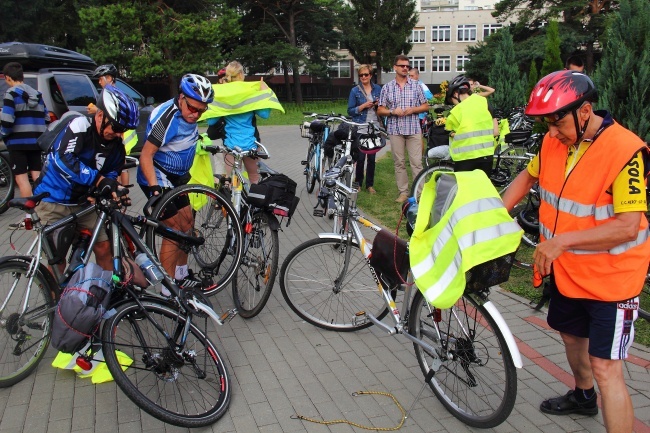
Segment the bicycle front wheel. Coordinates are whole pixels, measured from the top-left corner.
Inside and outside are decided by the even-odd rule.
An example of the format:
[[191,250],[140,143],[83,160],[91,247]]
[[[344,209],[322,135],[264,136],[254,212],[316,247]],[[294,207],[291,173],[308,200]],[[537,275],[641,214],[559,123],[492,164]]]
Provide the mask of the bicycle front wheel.
[[470,296],[463,296],[451,309],[439,310],[429,304],[418,290],[411,304],[409,320],[409,333],[415,337],[424,341],[435,348],[438,356],[434,356],[419,345],[414,343],[415,353],[425,378],[431,369],[436,370],[430,383],[430,387],[449,412],[466,424],[478,428],[491,428],[500,424],[509,416],[515,403],[517,388],[516,369],[502,333],[488,311]]
[[287,257],[282,265],[280,283],[283,296],[292,310],[307,322],[324,329],[338,331],[354,331],[369,327],[373,323],[363,318],[362,312],[369,312],[381,320],[387,313],[386,305],[363,254],[357,245],[351,243],[349,259],[346,272],[341,275],[346,263],[347,244],[337,239],[313,239],[296,247]]
[[639,318],[645,319],[645,320],[650,322],[650,270],[646,277],[644,285],[641,292],[639,296],[640,298],[640,303],[638,312]]
[[[0,314],[0,387],[9,387],[21,381],[33,371],[44,356],[50,341],[51,336],[55,302],[53,298],[55,283],[51,276],[46,275],[47,270],[41,265],[35,274],[29,287],[28,278],[29,262],[10,260],[0,264],[0,305],[5,305]],[[27,297],[27,309],[23,312],[25,297]]]
[[318,162],[317,160],[318,156],[316,150],[316,146],[314,143],[310,143],[309,148],[307,155],[305,171],[307,192],[312,193],[315,187],[317,176],[318,178],[317,168]]
[[254,317],[261,312],[268,300],[272,290],[277,273],[279,256],[279,243],[277,230],[272,230],[269,225],[269,217],[266,213],[258,212],[253,215],[251,233],[245,234],[242,259],[233,281],[233,298],[239,315],[246,319]]
[[8,203],[14,196],[14,189],[15,183],[13,172],[9,163],[4,156],[0,155],[0,215],[8,210]]
[[[230,379],[222,358],[216,347],[205,334],[192,323],[182,350],[175,348],[180,344],[187,318],[171,306],[153,301],[142,301],[144,311],[135,301],[122,305],[114,316],[104,322],[102,333],[103,352],[107,366],[118,386],[136,405],[154,417],[167,423],[182,427],[192,428],[210,425],[223,416],[229,406],[231,395]],[[168,341],[166,335],[173,340]]]
[[202,280],[202,293],[206,295],[216,294],[230,283],[235,274],[242,253],[242,229],[231,203],[214,189],[200,185],[185,185],[173,189],[164,195],[150,216],[168,227],[194,237],[204,238],[204,245],[192,246],[186,242],[171,240],[166,230],[149,226],[146,235],[147,246],[152,250],[170,276],[174,277],[175,267],[187,258],[188,268],[199,274]]
[[411,197],[415,197],[416,202],[420,202],[420,197],[424,186],[430,179],[434,172],[438,171],[449,172],[453,172],[453,163],[450,161],[447,163],[440,161],[439,164],[433,165],[421,171],[415,178],[411,187],[410,194]]

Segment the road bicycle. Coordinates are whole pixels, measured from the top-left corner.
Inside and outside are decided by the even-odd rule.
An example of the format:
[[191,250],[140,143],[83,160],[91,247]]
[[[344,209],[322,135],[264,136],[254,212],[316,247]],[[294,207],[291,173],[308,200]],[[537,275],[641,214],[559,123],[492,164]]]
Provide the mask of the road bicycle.
[[323,173],[325,172],[324,145],[328,137],[334,121],[329,119],[331,115],[326,114],[308,113],[303,113],[307,119],[312,119],[314,120],[304,122],[300,125],[301,133],[301,137],[310,139],[306,159],[300,162],[305,166],[306,188],[308,193],[312,193],[317,183],[321,183]]
[[[217,146],[204,146],[203,149],[213,154],[222,153],[232,156],[232,173],[230,177],[218,175],[220,182],[220,193],[231,200],[237,217],[230,222],[239,225],[242,229],[242,237],[233,237],[230,242],[234,246],[238,243],[242,250],[239,265],[232,280],[232,294],[239,315],[244,318],[252,318],[260,313],[269,299],[277,274],[279,258],[279,235],[280,223],[273,210],[255,206],[251,197],[250,184],[243,165],[243,157],[266,159],[270,156],[267,150],[261,143],[257,143],[257,148],[245,151],[238,148],[233,149]],[[279,174],[260,161],[258,165],[261,180]]]
[[[427,384],[442,403],[454,416],[470,426],[485,428],[497,426],[507,418],[514,405],[517,389],[517,369],[522,367],[521,357],[512,334],[496,307],[488,298],[489,290],[467,291],[453,307],[442,310],[430,305],[419,291],[414,289],[410,272],[404,285],[390,283],[384,280],[370,263],[372,245],[362,234],[361,227],[378,233],[381,228],[359,214],[356,204],[358,191],[339,180],[353,167],[348,157],[344,157],[325,177],[327,187],[345,196],[347,210],[343,215],[343,232],[318,234],[318,238],[307,241],[290,252],[283,264],[280,273],[280,284],[283,296],[292,310],[307,322],[323,329],[338,331],[355,331],[375,325],[390,335],[401,335],[413,343],[415,354]],[[402,305],[397,309],[396,298],[401,293],[403,297]],[[380,321],[388,315],[391,321],[390,325]]]
[[[169,228],[162,223],[140,215],[134,216],[125,214],[125,201],[94,195],[96,201],[69,216],[44,227],[35,209],[39,201],[49,196],[47,192],[35,196],[11,200],[9,205],[30,213],[36,236],[26,254],[0,258],[0,337],[5,348],[0,359],[0,387],[10,386],[22,380],[34,370],[43,357],[50,342],[54,317],[61,294],[60,285],[65,285],[66,279],[56,265],[65,255],[69,245],[57,245],[50,240],[63,230],[75,229],[77,219],[92,213],[99,213],[86,250],[91,251],[101,230],[107,230],[112,251],[113,265],[112,292],[107,311],[115,311],[91,337],[90,351],[78,354],[77,365],[90,365],[100,346],[107,366],[117,385],[138,407],[164,422],[184,427],[199,427],[214,423],[225,413],[230,402],[231,388],[230,377],[218,349],[207,334],[207,319],[220,326],[237,313],[233,309],[218,317],[203,294],[190,290],[181,290],[160,264],[156,257],[141,239],[135,227],[139,226],[199,246],[205,241],[202,237],[191,236]],[[145,255],[162,278],[161,282],[172,294],[167,298],[151,293],[134,283],[133,274],[122,259],[137,257]],[[74,263],[80,268],[88,265],[91,255],[86,253],[80,263]],[[42,252],[51,266],[52,272],[41,261]]]

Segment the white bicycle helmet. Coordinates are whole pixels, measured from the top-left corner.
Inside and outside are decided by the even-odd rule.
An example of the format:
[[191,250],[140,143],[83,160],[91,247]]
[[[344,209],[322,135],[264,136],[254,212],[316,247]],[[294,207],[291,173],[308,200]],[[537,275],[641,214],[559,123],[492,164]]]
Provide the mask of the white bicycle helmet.
[[384,147],[386,146],[386,140],[379,131],[369,128],[368,129],[367,133],[359,133],[359,140],[358,149],[365,154],[374,154],[380,151]]
[[187,74],[182,77],[180,85],[180,92],[192,99],[206,103],[211,103],[214,97],[214,93],[211,82],[206,78],[200,75],[194,74]]

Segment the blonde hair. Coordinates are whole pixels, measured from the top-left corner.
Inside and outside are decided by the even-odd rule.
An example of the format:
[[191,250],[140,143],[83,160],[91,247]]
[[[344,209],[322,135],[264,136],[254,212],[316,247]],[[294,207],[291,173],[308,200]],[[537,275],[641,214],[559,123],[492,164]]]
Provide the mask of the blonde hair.
[[357,66],[357,73],[360,73],[362,69],[367,69],[370,74],[372,75],[373,73],[373,69],[371,65],[367,64],[361,64]]
[[226,82],[239,81],[243,81],[244,77],[244,73],[243,66],[237,61],[232,61],[226,66],[225,71],[225,76],[224,78]]

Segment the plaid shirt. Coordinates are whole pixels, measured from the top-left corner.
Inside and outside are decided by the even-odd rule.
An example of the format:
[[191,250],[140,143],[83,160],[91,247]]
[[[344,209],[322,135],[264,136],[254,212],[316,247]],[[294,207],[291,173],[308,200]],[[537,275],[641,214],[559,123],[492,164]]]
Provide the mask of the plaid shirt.
[[[418,82],[408,78],[403,90],[394,79],[382,87],[381,93],[379,101],[379,105],[388,108],[389,110],[399,108],[405,109],[411,107],[418,107],[427,102],[422,89]],[[387,131],[389,135],[413,135],[422,133],[418,114],[412,114],[404,117],[391,116],[387,117]]]

